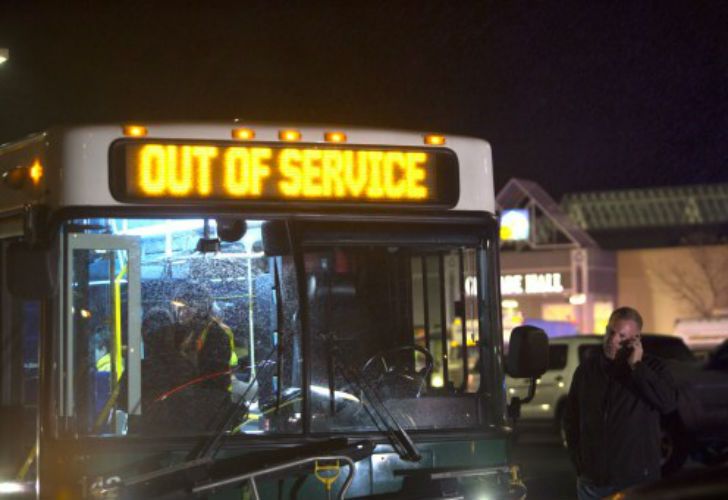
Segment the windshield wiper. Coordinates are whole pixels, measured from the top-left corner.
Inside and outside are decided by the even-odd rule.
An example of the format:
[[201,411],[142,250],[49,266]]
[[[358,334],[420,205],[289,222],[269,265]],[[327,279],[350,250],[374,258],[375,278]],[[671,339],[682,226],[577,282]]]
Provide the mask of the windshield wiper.
[[[191,450],[185,461],[196,461],[206,458],[213,458],[226,431],[232,427],[232,424],[242,411],[248,411],[248,392],[255,386],[261,372],[266,369],[270,369],[270,363],[271,359],[278,349],[276,345],[260,363],[248,386],[237,402],[226,411],[220,414],[211,427],[213,433],[211,437],[205,438],[196,446]],[[252,403],[257,398],[260,388],[258,387],[254,391],[249,400]]]
[[351,369],[341,363],[338,356],[332,355],[334,362],[347,384],[354,385],[359,392],[363,394],[362,404],[377,428],[388,437],[395,450],[403,460],[418,462],[422,456],[411,438],[384,403],[377,390],[363,378],[358,370]]
[[[375,425],[380,431],[388,437],[394,449],[403,460],[416,462],[420,460],[421,456],[409,435],[400,425],[397,420],[384,403],[375,388],[368,383],[358,370],[351,369],[341,363],[339,353],[335,342],[336,338],[334,334],[319,333],[319,337],[323,340],[327,353],[327,366],[329,397],[329,405],[331,413],[335,413],[335,371],[338,369],[347,384],[356,386],[357,391],[364,395],[361,402]],[[328,332],[331,315],[331,293],[332,285],[330,271],[326,275],[326,286],[328,294],[323,322],[323,331]]]
[[136,490],[140,487],[144,488],[145,495],[155,495],[159,489],[166,490],[169,482],[183,477],[186,484],[190,482],[195,483],[201,480],[209,479],[209,467],[215,463],[214,456],[226,431],[242,411],[248,412],[248,402],[254,401],[258,394],[259,387],[248,400],[248,393],[256,384],[259,375],[266,368],[270,367],[269,361],[275,353],[275,346],[260,363],[248,386],[237,402],[217,417],[214,422],[212,436],[204,437],[188,454],[182,462],[147,473],[137,475],[122,481],[122,490],[125,497],[134,498],[136,494],[129,493],[130,491],[140,493]]
[[350,442],[345,438],[330,438],[323,441],[310,443],[290,448],[280,448],[255,454],[216,461],[211,472],[211,480],[192,489],[195,494],[205,493],[226,486],[232,486],[248,481],[255,498],[257,490],[255,481],[257,477],[265,475],[272,479],[279,477],[288,470],[305,466],[318,461],[340,461],[342,467],[348,466],[349,470],[345,482],[339,490],[337,498],[343,498],[354,477],[356,470],[355,463],[367,457],[371,456],[374,450],[374,444],[369,441],[362,441]]
[[349,467],[347,478],[338,495],[339,499],[343,497],[352,481],[355,471],[354,463],[373,454],[374,445],[367,441],[350,442],[344,438],[337,438],[291,447],[281,448],[217,460],[206,458],[186,462],[124,480],[117,488],[118,497],[124,499],[149,498],[188,498],[192,496],[203,495],[211,490],[234,486],[248,481],[255,497],[257,492],[256,479],[261,476],[273,477],[290,469],[301,467],[317,460],[339,460]]

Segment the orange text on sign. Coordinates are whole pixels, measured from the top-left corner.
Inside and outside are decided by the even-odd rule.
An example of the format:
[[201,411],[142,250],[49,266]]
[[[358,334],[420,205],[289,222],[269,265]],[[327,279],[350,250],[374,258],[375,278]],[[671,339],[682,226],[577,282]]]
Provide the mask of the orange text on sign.
[[140,147],[137,154],[132,157],[136,186],[141,194],[151,197],[197,197],[222,196],[230,198],[253,198],[270,197],[288,199],[317,199],[426,200],[431,194],[428,187],[427,153],[418,151],[326,149],[296,148],[275,149],[266,147],[224,147],[201,145],[177,145],[147,144]]

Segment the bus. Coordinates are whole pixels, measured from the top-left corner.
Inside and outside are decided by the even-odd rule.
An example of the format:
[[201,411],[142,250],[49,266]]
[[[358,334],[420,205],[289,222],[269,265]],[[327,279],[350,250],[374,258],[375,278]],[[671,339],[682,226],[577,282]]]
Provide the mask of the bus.
[[510,461],[498,276],[498,233],[490,145],[481,139],[412,132],[312,126],[290,127],[233,123],[100,124],[52,129],[0,147],[0,412],[0,495],[48,498],[451,498],[522,498],[525,489]]

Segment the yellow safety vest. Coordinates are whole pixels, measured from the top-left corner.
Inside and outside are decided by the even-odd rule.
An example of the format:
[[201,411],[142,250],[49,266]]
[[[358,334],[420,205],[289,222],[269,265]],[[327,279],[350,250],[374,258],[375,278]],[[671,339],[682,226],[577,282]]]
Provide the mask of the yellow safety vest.
[[96,361],[96,368],[97,372],[111,372],[111,357],[110,353],[107,353],[102,356]]
[[198,350],[201,349],[205,342],[210,328],[213,324],[217,324],[225,333],[229,340],[231,351],[229,362],[229,367],[237,367],[238,363],[238,357],[235,351],[234,334],[231,328],[223,323],[222,321],[217,318],[213,317],[208,323],[201,333],[198,339]]

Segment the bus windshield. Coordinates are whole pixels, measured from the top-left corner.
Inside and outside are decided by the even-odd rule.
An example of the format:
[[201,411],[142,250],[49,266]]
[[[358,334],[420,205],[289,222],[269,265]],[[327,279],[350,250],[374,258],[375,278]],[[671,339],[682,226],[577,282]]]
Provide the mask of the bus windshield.
[[472,428],[482,425],[490,389],[481,386],[481,374],[490,372],[487,343],[496,339],[487,322],[488,303],[493,300],[487,244],[491,236],[481,227],[453,228],[453,224],[323,223],[220,217],[205,219],[145,219],[101,218],[71,220],[64,224],[64,296],[58,368],[69,375],[59,379],[59,412],[67,432],[80,436],[151,436],[213,433],[217,416],[232,411],[236,416],[227,433],[242,435],[282,435],[375,432],[393,423],[411,431]]

